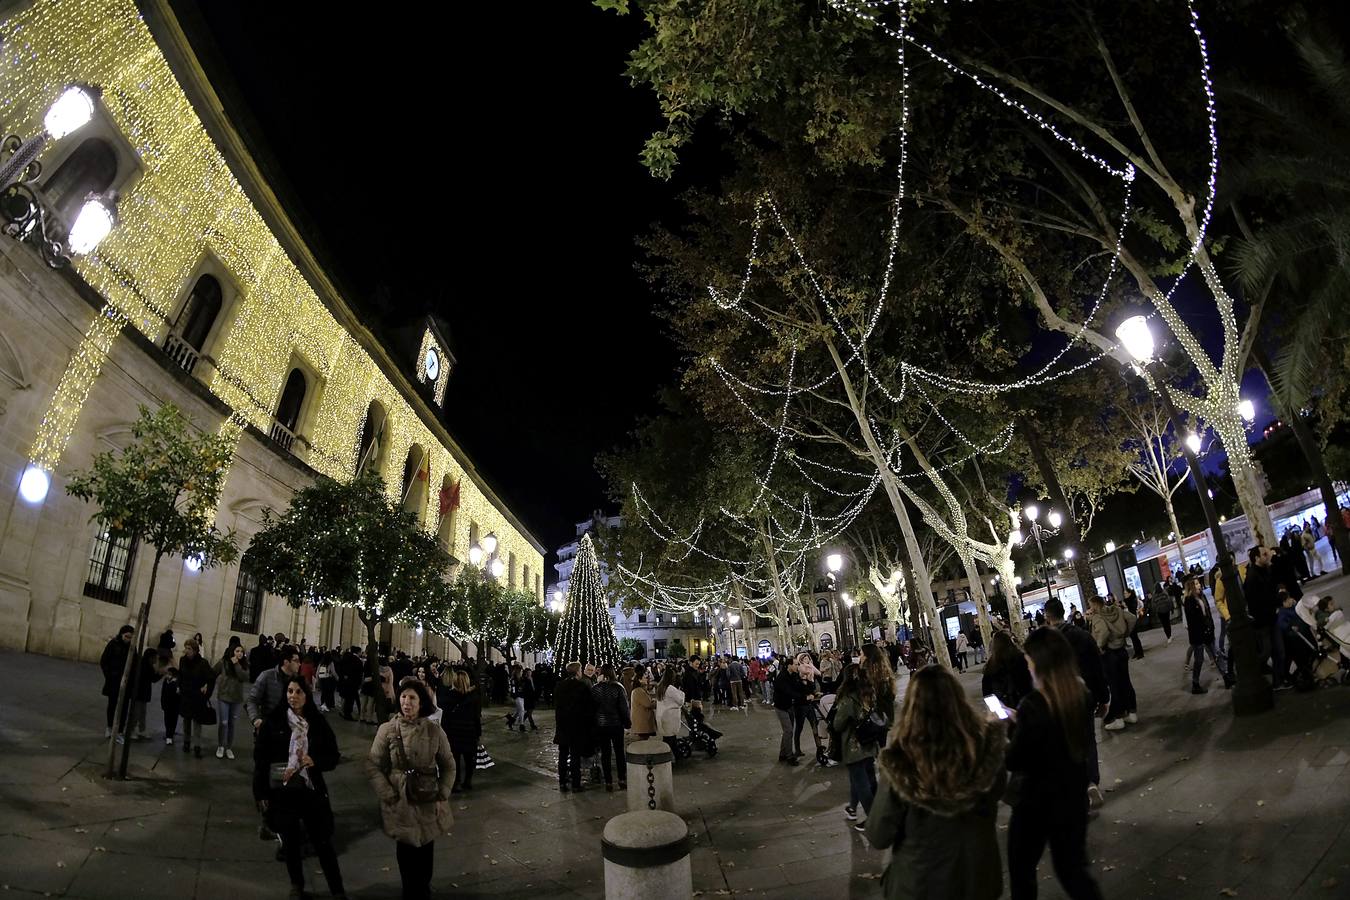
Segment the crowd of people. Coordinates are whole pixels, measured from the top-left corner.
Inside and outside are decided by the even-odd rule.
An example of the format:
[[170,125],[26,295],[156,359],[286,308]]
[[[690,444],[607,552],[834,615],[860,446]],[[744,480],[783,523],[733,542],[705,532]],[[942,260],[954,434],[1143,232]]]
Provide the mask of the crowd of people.
[[[955,675],[921,641],[875,642],[851,651],[803,651],[745,660],[727,655],[609,665],[500,663],[483,667],[397,653],[371,661],[361,649],[307,648],[276,634],[247,650],[233,637],[214,665],[203,654],[201,635],[186,640],[179,655],[171,631],[134,663],[122,720],[114,722],[124,666],[132,649],[133,629],[125,625],[109,643],[102,658],[108,735],[148,740],[146,709],[159,682],[166,746],[176,742],[180,721],[183,750],[199,758],[214,727],[217,759],[234,759],[241,713],[253,731],[253,789],[264,837],[277,839],[296,896],[303,892],[303,854],[316,856],[333,896],[344,896],[325,777],[341,760],[326,712],[376,727],[365,765],[386,834],[393,838],[406,897],[429,897],[434,840],[450,831],[450,795],[472,791],[474,771],[492,763],[483,744],[484,706],[501,704],[507,731],[539,732],[533,713],[540,704],[553,706],[560,792],[627,789],[626,744],[646,737],[664,740],[683,758],[688,737],[721,738],[704,717],[713,711],[744,712],[754,704],[772,710],[780,726],[779,763],[800,766],[805,731],[820,769],[843,766],[849,777],[843,817],[872,844],[894,851],[883,882],[887,896],[998,897],[1004,886],[995,824],[1000,800],[1013,808],[1007,831],[1008,883],[1016,900],[1036,896],[1036,865],[1049,846],[1055,876],[1074,899],[1101,896],[1086,860],[1089,811],[1103,805],[1095,719],[1109,733],[1140,722],[1130,663],[1144,658],[1138,630],[1151,620],[1171,644],[1174,624],[1184,623],[1189,691],[1203,694],[1206,658],[1228,688],[1234,683],[1228,639],[1230,615],[1220,574],[1194,569],[1160,582],[1150,596],[1090,597],[1085,611],[1048,599],[1022,642],[997,618],[987,650],[974,627],[944,647],[958,673],[979,662],[986,709],[970,702]],[[1276,688],[1308,687],[1329,675],[1327,642],[1350,627],[1332,598],[1304,595],[1299,569],[1279,548],[1255,547],[1239,574],[1270,678]]]

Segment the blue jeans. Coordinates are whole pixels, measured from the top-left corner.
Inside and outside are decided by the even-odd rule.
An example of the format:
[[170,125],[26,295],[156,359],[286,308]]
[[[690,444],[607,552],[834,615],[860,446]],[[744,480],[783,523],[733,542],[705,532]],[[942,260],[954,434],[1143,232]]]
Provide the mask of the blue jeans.
[[860,806],[865,812],[869,812],[878,788],[874,757],[869,757],[863,760],[847,764],[850,787],[850,800],[849,805],[856,810]]
[[234,726],[236,713],[241,703],[225,701],[217,699],[218,721],[218,747],[232,749],[234,738]]

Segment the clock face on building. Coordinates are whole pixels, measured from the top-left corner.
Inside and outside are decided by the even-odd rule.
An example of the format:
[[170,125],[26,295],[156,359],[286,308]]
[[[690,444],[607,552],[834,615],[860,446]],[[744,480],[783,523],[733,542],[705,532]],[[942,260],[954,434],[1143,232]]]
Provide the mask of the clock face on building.
[[426,351],[424,362],[424,369],[427,376],[430,381],[434,382],[438,379],[441,363],[438,352],[435,348],[431,348]]

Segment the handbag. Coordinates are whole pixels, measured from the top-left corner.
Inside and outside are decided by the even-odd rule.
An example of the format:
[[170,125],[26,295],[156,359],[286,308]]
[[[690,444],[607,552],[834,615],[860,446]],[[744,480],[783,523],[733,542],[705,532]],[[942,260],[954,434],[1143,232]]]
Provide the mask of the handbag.
[[394,736],[398,743],[399,754],[402,758],[402,770],[404,774],[404,794],[410,804],[425,804],[437,801],[440,793],[439,770],[434,764],[429,768],[420,769],[411,766],[403,741],[400,728],[396,726],[394,730]]
[[212,726],[217,724],[217,714],[215,709],[208,703],[199,714],[197,720],[202,726]]
[[269,766],[269,786],[274,789],[279,789],[285,787],[286,783],[285,776],[286,772],[289,767],[288,763],[274,763]]
[[870,711],[868,715],[855,726],[855,734],[860,744],[865,745],[878,745],[885,742],[888,731],[888,727],[884,717],[875,711]]

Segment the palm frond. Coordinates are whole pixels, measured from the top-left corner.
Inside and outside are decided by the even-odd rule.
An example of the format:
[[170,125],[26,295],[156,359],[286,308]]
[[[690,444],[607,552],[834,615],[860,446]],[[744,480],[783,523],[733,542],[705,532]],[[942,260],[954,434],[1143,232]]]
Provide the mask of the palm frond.
[[1324,276],[1308,296],[1288,332],[1282,336],[1282,345],[1272,361],[1270,376],[1272,387],[1283,408],[1294,413],[1303,408],[1320,385],[1319,370],[1327,360],[1325,340],[1333,330],[1333,317],[1343,313],[1350,301],[1350,282],[1342,268],[1324,269]]

